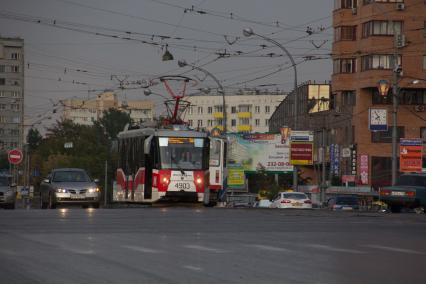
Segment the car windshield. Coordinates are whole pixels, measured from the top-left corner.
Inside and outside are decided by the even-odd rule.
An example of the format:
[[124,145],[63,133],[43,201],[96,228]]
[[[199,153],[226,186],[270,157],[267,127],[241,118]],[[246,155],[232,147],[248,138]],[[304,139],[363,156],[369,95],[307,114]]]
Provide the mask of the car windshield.
[[303,199],[307,199],[307,196],[305,194],[297,193],[285,193],[284,195],[283,193],[283,198],[292,199],[296,199],[300,200]]
[[87,174],[83,171],[59,171],[54,173],[53,180],[51,181],[56,182],[90,182],[90,179]]
[[353,197],[338,197],[336,200],[336,204],[343,205],[354,205],[358,204],[357,198]]
[[7,177],[0,177],[0,186],[7,186],[9,185],[9,181]]
[[426,187],[426,176],[412,175],[401,175],[399,179],[396,184],[398,186],[417,186]]

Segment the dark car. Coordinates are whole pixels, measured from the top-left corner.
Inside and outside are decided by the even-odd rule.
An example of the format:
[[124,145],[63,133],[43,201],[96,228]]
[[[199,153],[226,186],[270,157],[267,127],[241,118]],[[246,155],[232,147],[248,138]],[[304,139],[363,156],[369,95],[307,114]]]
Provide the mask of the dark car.
[[355,196],[347,196],[341,195],[343,196],[336,196],[329,199],[327,203],[328,208],[332,210],[358,210],[359,208],[359,202],[357,197]]
[[380,188],[379,192],[381,200],[387,204],[392,212],[400,212],[404,208],[415,209],[422,208],[423,210],[426,209],[426,173],[408,173],[400,176],[395,185]]
[[42,209],[49,208],[54,208],[59,204],[75,204],[85,206],[92,206],[96,208],[99,208],[100,191],[96,184],[96,180],[92,180],[86,172],[86,170],[74,168],[53,169],[46,179],[43,180],[40,187],[40,205]]
[[0,207],[3,207],[7,209],[15,209],[16,193],[16,184],[12,183],[11,181],[11,177],[9,176],[4,175],[0,175]]

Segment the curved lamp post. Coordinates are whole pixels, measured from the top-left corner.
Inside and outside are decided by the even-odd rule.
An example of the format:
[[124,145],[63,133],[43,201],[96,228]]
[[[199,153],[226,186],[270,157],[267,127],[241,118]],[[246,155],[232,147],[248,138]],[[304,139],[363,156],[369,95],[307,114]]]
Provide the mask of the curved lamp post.
[[[253,35],[261,38],[277,46],[278,47],[287,55],[291,62],[294,72],[294,111],[294,130],[298,130],[298,92],[297,85],[298,87],[297,78],[297,71],[296,64],[292,56],[289,52],[282,44],[271,38],[255,33],[252,28],[248,27],[243,30],[243,32],[244,36],[248,37],[253,36]],[[298,173],[297,166],[292,166],[294,167],[293,176],[293,185],[295,190],[297,191],[298,179]]]
[[206,75],[211,77],[216,83],[218,86],[218,91],[222,96],[223,120],[223,132],[227,134],[227,117],[225,99],[225,92],[223,87],[219,80],[211,73],[208,71],[202,68],[188,63],[184,60],[179,60],[178,63],[179,67],[182,67],[189,66],[194,69],[202,72]]

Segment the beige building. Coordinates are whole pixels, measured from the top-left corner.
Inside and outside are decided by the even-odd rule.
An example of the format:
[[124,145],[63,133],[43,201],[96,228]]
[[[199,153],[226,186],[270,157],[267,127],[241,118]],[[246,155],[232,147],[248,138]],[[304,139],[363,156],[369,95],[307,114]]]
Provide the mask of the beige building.
[[[275,109],[285,97],[284,91],[274,91],[276,92],[253,90],[243,90],[233,91],[225,90],[225,98],[227,122],[227,132],[259,133],[268,132],[269,128],[269,119]],[[223,120],[224,116],[223,109],[223,99],[222,95],[213,94],[215,95],[195,95],[184,98],[192,104],[187,110],[183,117],[184,121],[194,128],[199,129],[204,129],[209,131],[215,128],[223,129]]]
[[106,111],[112,108],[121,110],[129,113],[131,118],[135,122],[139,122],[152,121],[154,117],[154,102],[147,100],[119,101],[116,94],[110,90],[100,94],[94,99],[87,100],[77,99],[69,99],[61,101],[64,108],[62,118],[71,120],[75,123],[85,125],[92,125],[94,121],[96,121],[102,117],[104,111]]
[[24,40],[19,38],[0,38],[0,151],[6,151],[17,147],[22,148],[22,145],[24,137],[23,133],[24,101]]

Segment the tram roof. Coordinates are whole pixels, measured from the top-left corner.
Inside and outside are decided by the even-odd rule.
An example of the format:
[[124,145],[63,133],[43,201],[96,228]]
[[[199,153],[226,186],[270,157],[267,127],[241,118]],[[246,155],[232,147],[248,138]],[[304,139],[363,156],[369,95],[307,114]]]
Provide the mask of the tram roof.
[[154,136],[169,137],[186,137],[203,138],[207,138],[208,134],[204,132],[201,132],[193,130],[179,130],[167,129],[147,128],[140,129],[136,129],[126,130],[121,132],[116,136],[120,139],[138,137],[154,135]]

